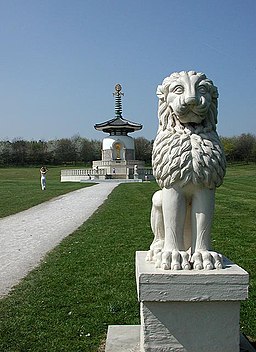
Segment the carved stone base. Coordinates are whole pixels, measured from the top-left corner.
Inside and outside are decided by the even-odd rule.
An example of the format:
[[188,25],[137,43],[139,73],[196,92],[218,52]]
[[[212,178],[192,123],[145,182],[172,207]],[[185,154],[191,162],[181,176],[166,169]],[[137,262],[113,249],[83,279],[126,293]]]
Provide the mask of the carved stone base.
[[248,273],[241,268],[225,259],[225,269],[208,271],[200,270],[181,270],[177,271],[156,269],[153,264],[145,261],[146,252],[136,252],[136,275],[138,296],[141,312],[141,326],[110,326],[109,328],[106,346],[106,352],[232,352],[256,351],[240,334],[239,328],[240,308],[240,301],[246,299],[248,294]]
[[146,252],[137,252],[136,257],[137,284],[138,296],[141,307],[141,352],[165,352],[169,351],[184,352],[218,352],[240,352],[240,334],[239,329],[240,307],[240,301],[246,299],[248,294],[248,273],[236,265],[226,260],[225,269],[205,271],[201,270],[179,271],[156,269],[154,265],[145,261]]
[[[140,347],[140,332],[141,328],[138,324],[137,326],[133,325],[126,325],[128,326],[120,325],[112,325],[108,327],[108,332],[105,352],[141,352]],[[251,345],[247,339],[241,334],[240,337],[240,352],[256,352],[255,348]],[[220,352],[224,352],[221,349]]]
[[231,352],[239,352],[239,302],[192,302],[188,303],[178,302],[161,302],[146,302],[141,304],[142,329],[141,332],[141,351],[162,351],[197,352],[201,351],[210,352],[220,351]]

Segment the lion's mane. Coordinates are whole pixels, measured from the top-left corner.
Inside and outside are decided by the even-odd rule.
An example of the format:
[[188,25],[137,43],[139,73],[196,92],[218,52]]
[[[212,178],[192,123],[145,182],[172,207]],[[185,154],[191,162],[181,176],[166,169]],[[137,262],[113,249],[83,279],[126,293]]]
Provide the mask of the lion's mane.
[[209,87],[211,94],[211,104],[203,121],[199,124],[182,124],[170,106],[167,102],[167,97],[170,84],[186,73],[182,72],[173,74],[165,79],[162,85],[158,86],[157,93],[159,100],[158,110],[159,126],[156,138],[153,146],[152,161],[153,173],[158,183],[161,188],[167,188],[178,182],[181,187],[191,182],[211,189],[221,185],[225,174],[226,162],[222,146],[216,130],[217,116],[217,102],[218,94],[217,89],[209,79],[202,73],[197,73],[193,71],[188,72],[189,75],[199,75]]

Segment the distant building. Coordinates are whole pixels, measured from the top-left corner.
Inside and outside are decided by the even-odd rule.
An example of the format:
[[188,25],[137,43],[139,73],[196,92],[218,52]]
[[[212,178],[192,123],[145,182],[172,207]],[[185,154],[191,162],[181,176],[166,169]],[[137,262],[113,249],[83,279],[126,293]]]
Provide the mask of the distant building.
[[115,179],[126,179],[126,182],[139,181],[152,179],[152,169],[145,169],[145,162],[143,161],[136,160],[134,139],[130,136],[128,134],[142,129],[142,125],[125,119],[122,116],[122,103],[121,98],[124,94],[121,92],[122,88],[120,84],[116,84],[114,96],[115,98],[115,117],[102,123],[95,124],[94,127],[96,130],[108,133],[108,136],[103,139],[102,144],[102,160],[93,161],[92,168],[90,169],[66,169],[61,171],[61,182],[79,182],[96,180]]
[[120,84],[116,84],[114,96],[115,98],[115,117],[102,123],[95,124],[94,128],[99,131],[101,131],[109,134],[102,142],[102,160],[98,161],[93,161],[93,169],[100,170],[104,170],[105,177],[114,178],[131,178],[134,174],[134,169],[144,169],[144,161],[139,161],[135,159],[135,150],[134,139],[130,136],[128,134],[142,129],[142,125],[138,123],[132,122],[122,117],[122,103],[121,99],[124,94],[122,92],[122,88]]

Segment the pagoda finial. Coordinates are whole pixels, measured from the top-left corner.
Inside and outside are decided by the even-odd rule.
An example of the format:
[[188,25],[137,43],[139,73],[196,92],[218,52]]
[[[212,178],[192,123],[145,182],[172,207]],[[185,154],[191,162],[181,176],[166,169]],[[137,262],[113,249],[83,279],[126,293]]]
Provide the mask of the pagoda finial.
[[124,96],[124,93],[121,92],[122,88],[122,87],[119,83],[115,85],[115,93],[114,91],[113,96],[115,96],[115,113],[116,117],[122,117],[122,107],[121,96]]

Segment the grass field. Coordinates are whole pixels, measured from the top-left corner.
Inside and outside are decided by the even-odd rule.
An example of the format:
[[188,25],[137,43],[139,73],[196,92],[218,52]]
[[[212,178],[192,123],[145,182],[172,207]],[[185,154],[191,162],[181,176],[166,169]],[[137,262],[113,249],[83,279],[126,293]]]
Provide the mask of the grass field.
[[61,168],[57,167],[49,168],[47,175],[47,187],[46,191],[41,191],[39,168],[0,168],[0,195],[1,199],[0,204],[0,218],[29,208],[40,203],[48,200],[52,198],[80,188],[88,186],[88,184],[72,183],[60,183],[60,172]]
[[[31,272],[13,291],[9,296],[0,301],[0,351],[11,352],[43,351],[52,352],[64,351],[69,352],[96,351],[104,338],[109,324],[139,324],[139,306],[137,302],[134,267],[135,250],[147,250],[152,240],[149,221],[152,195],[158,188],[154,182],[141,184],[123,184],[114,190],[108,199],[89,220],[51,252],[46,257],[42,265]],[[250,298],[241,306],[241,330],[256,342],[256,284],[255,231],[256,227],[255,206],[256,166],[229,167],[224,185],[218,189],[216,197],[216,213],[213,230],[213,241],[214,249],[221,252],[241,266],[250,273]]]

